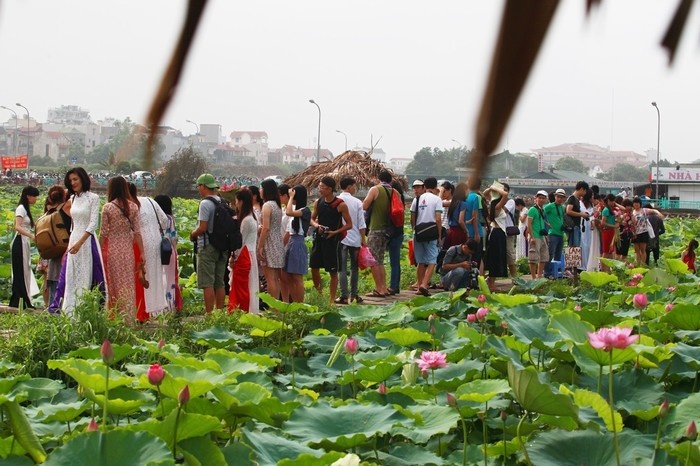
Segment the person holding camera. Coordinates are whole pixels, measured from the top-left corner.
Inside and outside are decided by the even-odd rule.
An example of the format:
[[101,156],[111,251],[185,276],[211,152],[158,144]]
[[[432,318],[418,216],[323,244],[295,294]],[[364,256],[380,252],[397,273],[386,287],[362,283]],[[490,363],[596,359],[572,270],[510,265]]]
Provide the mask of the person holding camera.
[[[545,205],[543,209],[545,217],[549,222],[550,228],[548,242],[548,253],[551,260],[560,260],[563,251],[564,231],[565,231],[564,220],[565,213],[563,205],[567,198],[564,190],[560,188],[554,192],[554,201]],[[544,275],[545,278],[553,278],[551,270],[551,261],[545,262]]]
[[473,288],[478,285],[478,266],[472,262],[472,257],[479,249],[480,243],[474,239],[470,239],[463,243],[452,246],[446,251],[441,270],[441,281],[445,290],[450,291],[456,290],[462,288]]
[[548,198],[547,191],[541,190],[536,193],[534,204],[528,211],[527,226],[526,234],[528,238],[528,259],[531,275],[533,279],[542,277],[545,265],[549,260],[548,242],[549,228],[549,224],[545,215],[543,208]]

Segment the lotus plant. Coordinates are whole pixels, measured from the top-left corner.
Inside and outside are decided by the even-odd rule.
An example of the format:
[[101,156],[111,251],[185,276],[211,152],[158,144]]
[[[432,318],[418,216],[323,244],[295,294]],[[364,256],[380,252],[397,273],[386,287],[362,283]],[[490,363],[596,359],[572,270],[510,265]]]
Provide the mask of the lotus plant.
[[114,353],[113,348],[109,339],[105,339],[101,347],[100,354],[106,367],[105,386],[105,397],[103,407],[102,429],[106,432],[107,426],[107,417],[109,396],[109,376],[110,366],[114,360]]
[[160,389],[160,386],[165,376],[165,372],[163,368],[159,363],[155,363],[150,366],[147,372],[147,376],[150,384],[156,386],[158,393],[158,402],[161,406],[162,415],[165,416]]
[[[639,335],[631,335],[632,328],[625,328],[613,327],[609,329],[603,327],[596,332],[589,332],[588,337],[590,345],[594,348],[602,350],[609,353],[609,363],[610,367],[609,374],[609,391],[608,400],[611,410],[612,426],[617,466],[621,466],[620,457],[620,453],[616,428],[615,423],[615,414],[613,394],[613,348],[625,349],[635,342],[639,339]],[[642,294],[642,295],[646,301],[646,295]]]

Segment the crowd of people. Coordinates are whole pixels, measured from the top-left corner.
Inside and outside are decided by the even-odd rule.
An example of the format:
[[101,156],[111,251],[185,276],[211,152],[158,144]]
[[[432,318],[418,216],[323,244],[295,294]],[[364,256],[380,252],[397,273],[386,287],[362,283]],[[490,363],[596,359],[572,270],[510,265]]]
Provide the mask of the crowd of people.
[[[188,236],[195,243],[197,286],[203,290],[205,310],[224,309],[260,313],[259,291],[285,302],[305,302],[304,278],[310,270],[314,288],[320,294],[324,289],[321,268],[331,277],[328,285],[330,304],[363,303],[357,284],[361,262],[368,262],[375,288],[368,295],[378,299],[395,295],[401,290],[401,258],[405,229],[391,218],[395,200],[406,206],[402,185],[385,169],[363,199],[357,199],[357,181],[349,175],[337,181],[331,176],[322,177],[317,187],[320,198],[310,204],[305,185],[289,186],[271,179],[237,189],[232,207],[240,232],[240,245],[235,249],[215,244],[214,238],[220,206],[228,203],[220,195],[222,180],[205,173],[195,181],[201,198],[196,226]],[[482,190],[480,180],[455,184],[430,177],[412,182],[413,196],[409,209],[412,234],[409,245],[410,262],[417,267],[415,282],[409,287],[418,295],[429,296],[431,287],[452,290],[475,287],[479,275],[487,277],[488,286],[495,291],[497,278],[517,277],[516,261],[526,256],[532,278],[559,278],[563,268],[571,272],[606,269],[600,257],[626,260],[632,244],[637,266],[659,260],[659,236],[664,233],[663,214],[641,200],[602,194],[582,180],[569,195],[562,189],[537,191],[529,208],[522,198],[511,198],[509,184],[496,182]],[[71,314],[85,291],[99,287],[109,309],[122,315],[128,323],[143,322],[151,316],[183,307],[178,285],[177,236],[170,197],[159,195],[152,199],[137,194],[137,187],[120,175],[108,179],[107,201],[100,211],[100,197],[90,191],[90,177],[80,166],[66,173],[63,186],[50,187],[44,211],[60,208],[73,219],[66,255],[42,262],[45,302],[50,311]],[[11,305],[29,307],[38,287],[31,269],[30,243],[34,238],[31,208],[39,195],[37,187],[27,186],[22,192],[15,214],[16,236],[12,244],[13,276]],[[172,261],[161,261],[161,242],[164,237],[172,243]],[[696,243],[691,242],[682,257],[694,271]],[[390,274],[384,265],[387,254]],[[439,283],[433,283],[437,271]]]
[[[176,247],[177,233],[172,211],[172,200],[162,194],[153,199],[138,195],[137,187],[120,176],[109,178],[107,190],[107,201],[100,210],[100,197],[91,191],[91,180],[84,168],[76,167],[65,173],[64,186],[52,186],[48,191],[44,211],[49,213],[58,208],[69,216],[71,225],[68,243],[64,254],[54,258],[42,259],[37,269],[45,273],[43,301],[50,312],[72,315],[87,291],[98,288],[109,311],[120,314],[126,323],[145,322],[149,317],[181,308],[182,302],[179,290]],[[12,243],[12,264],[13,272],[11,306],[33,308],[31,298],[39,293],[29,254],[30,241],[35,240],[34,223],[29,206],[35,203],[40,193],[37,187],[28,186],[23,189],[15,215],[15,229],[17,234]],[[161,255],[161,243],[164,238],[171,243],[172,255],[165,265]]]

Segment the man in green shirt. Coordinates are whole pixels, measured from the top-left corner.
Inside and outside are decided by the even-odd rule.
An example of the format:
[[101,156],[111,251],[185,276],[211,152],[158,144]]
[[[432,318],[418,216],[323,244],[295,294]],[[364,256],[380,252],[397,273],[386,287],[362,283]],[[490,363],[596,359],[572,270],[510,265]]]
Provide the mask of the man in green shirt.
[[552,276],[551,268],[551,260],[557,261],[561,259],[563,248],[563,241],[565,209],[563,205],[566,200],[566,194],[564,190],[560,188],[555,191],[554,196],[555,201],[544,206],[543,208],[545,217],[549,222],[550,228],[548,242],[548,250],[550,261],[546,262],[544,272],[545,278],[557,278]]
[[528,241],[528,259],[531,275],[533,279],[542,277],[545,265],[549,260],[549,255],[547,243],[549,225],[544,215],[543,207],[548,198],[547,192],[543,190],[539,190],[535,197],[535,204],[528,210],[527,227],[526,234]]

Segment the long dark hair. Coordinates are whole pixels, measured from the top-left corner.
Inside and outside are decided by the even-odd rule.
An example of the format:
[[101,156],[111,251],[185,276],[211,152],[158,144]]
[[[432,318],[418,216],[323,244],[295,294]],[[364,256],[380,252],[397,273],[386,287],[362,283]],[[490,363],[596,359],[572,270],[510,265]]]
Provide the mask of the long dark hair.
[[396,180],[392,180],[391,184],[392,188],[396,189],[399,194],[401,198],[402,203],[405,204],[405,200],[404,193],[403,189],[400,183]]
[[279,190],[277,184],[274,180],[270,179],[266,179],[261,182],[262,194],[263,199],[265,202],[270,201],[274,201],[279,208],[281,206]]
[[260,207],[262,206],[262,200],[259,187],[254,185],[252,186],[248,186],[247,188],[251,194],[251,196],[256,196],[257,198],[257,202]]
[[160,194],[154,197],[154,201],[158,204],[166,215],[172,216],[172,199],[168,195]]
[[47,212],[51,206],[56,206],[60,204],[65,202],[66,198],[66,192],[64,187],[57,185],[50,187],[47,196],[44,208],[44,212]]
[[128,191],[130,198],[130,200],[134,202],[139,208],[141,207],[140,202],[138,199],[138,191],[136,185],[132,182],[128,182]]
[[251,214],[255,220],[255,216],[253,210],[253,197],[251,191],[248,189],[240,189],[236,194],[236,199],[241,201],[241,206],[238,212],[238,216],[239,224],[247,216]]
[[496,199],[492,199],[491,203],[490,204],[489,213],[490,219],[487,219],[487,221],[491,221],[491,220],[495,221],[496,215],[496,207],[498,204],[500,200],[500,198]]
[[[302,208],[307,206],[307,197],[308,195],[306,187],[302,185],[296,185],[294,188],[295,191],[294,194],[295,210],[299,210]],[[292,221],[292,228],[293,232],[297,232],[299,228],[299,225],[301,217],[294,217]]]
[[80,167],[75,167],[67,172],[64,178],[64,184],[68,191],[68,196],[73,195],[78,193],[73,191],[69,178],[70,174],[75,174],[80,178],[82,187],[81,188],[81,193],[90,191],[91,183],[90,178],[84,168]]
[[468,185],[465,183],[459,183],[454,189],[452,199],[450,205],[448,209],[448,219],[451,219],[453,214],[454,210],[460,208],[459,204],[465,201],[467,197],[468,191]]
[[117,176],[109,179],[107,189],[107,194],[108,202],[116,200],[116,204],[121,204],[122,209],[127,213],[129,209],[128,202],[130,199],[129,188],[126,179],[121,176]]
[[29,218],[31,227],[34,227],[34,223],[28,199],[28,196],[39,196],[39,191],[36,187],[32,186],[26,186],[22,191],[18,205],[22,205],[27,213]]

